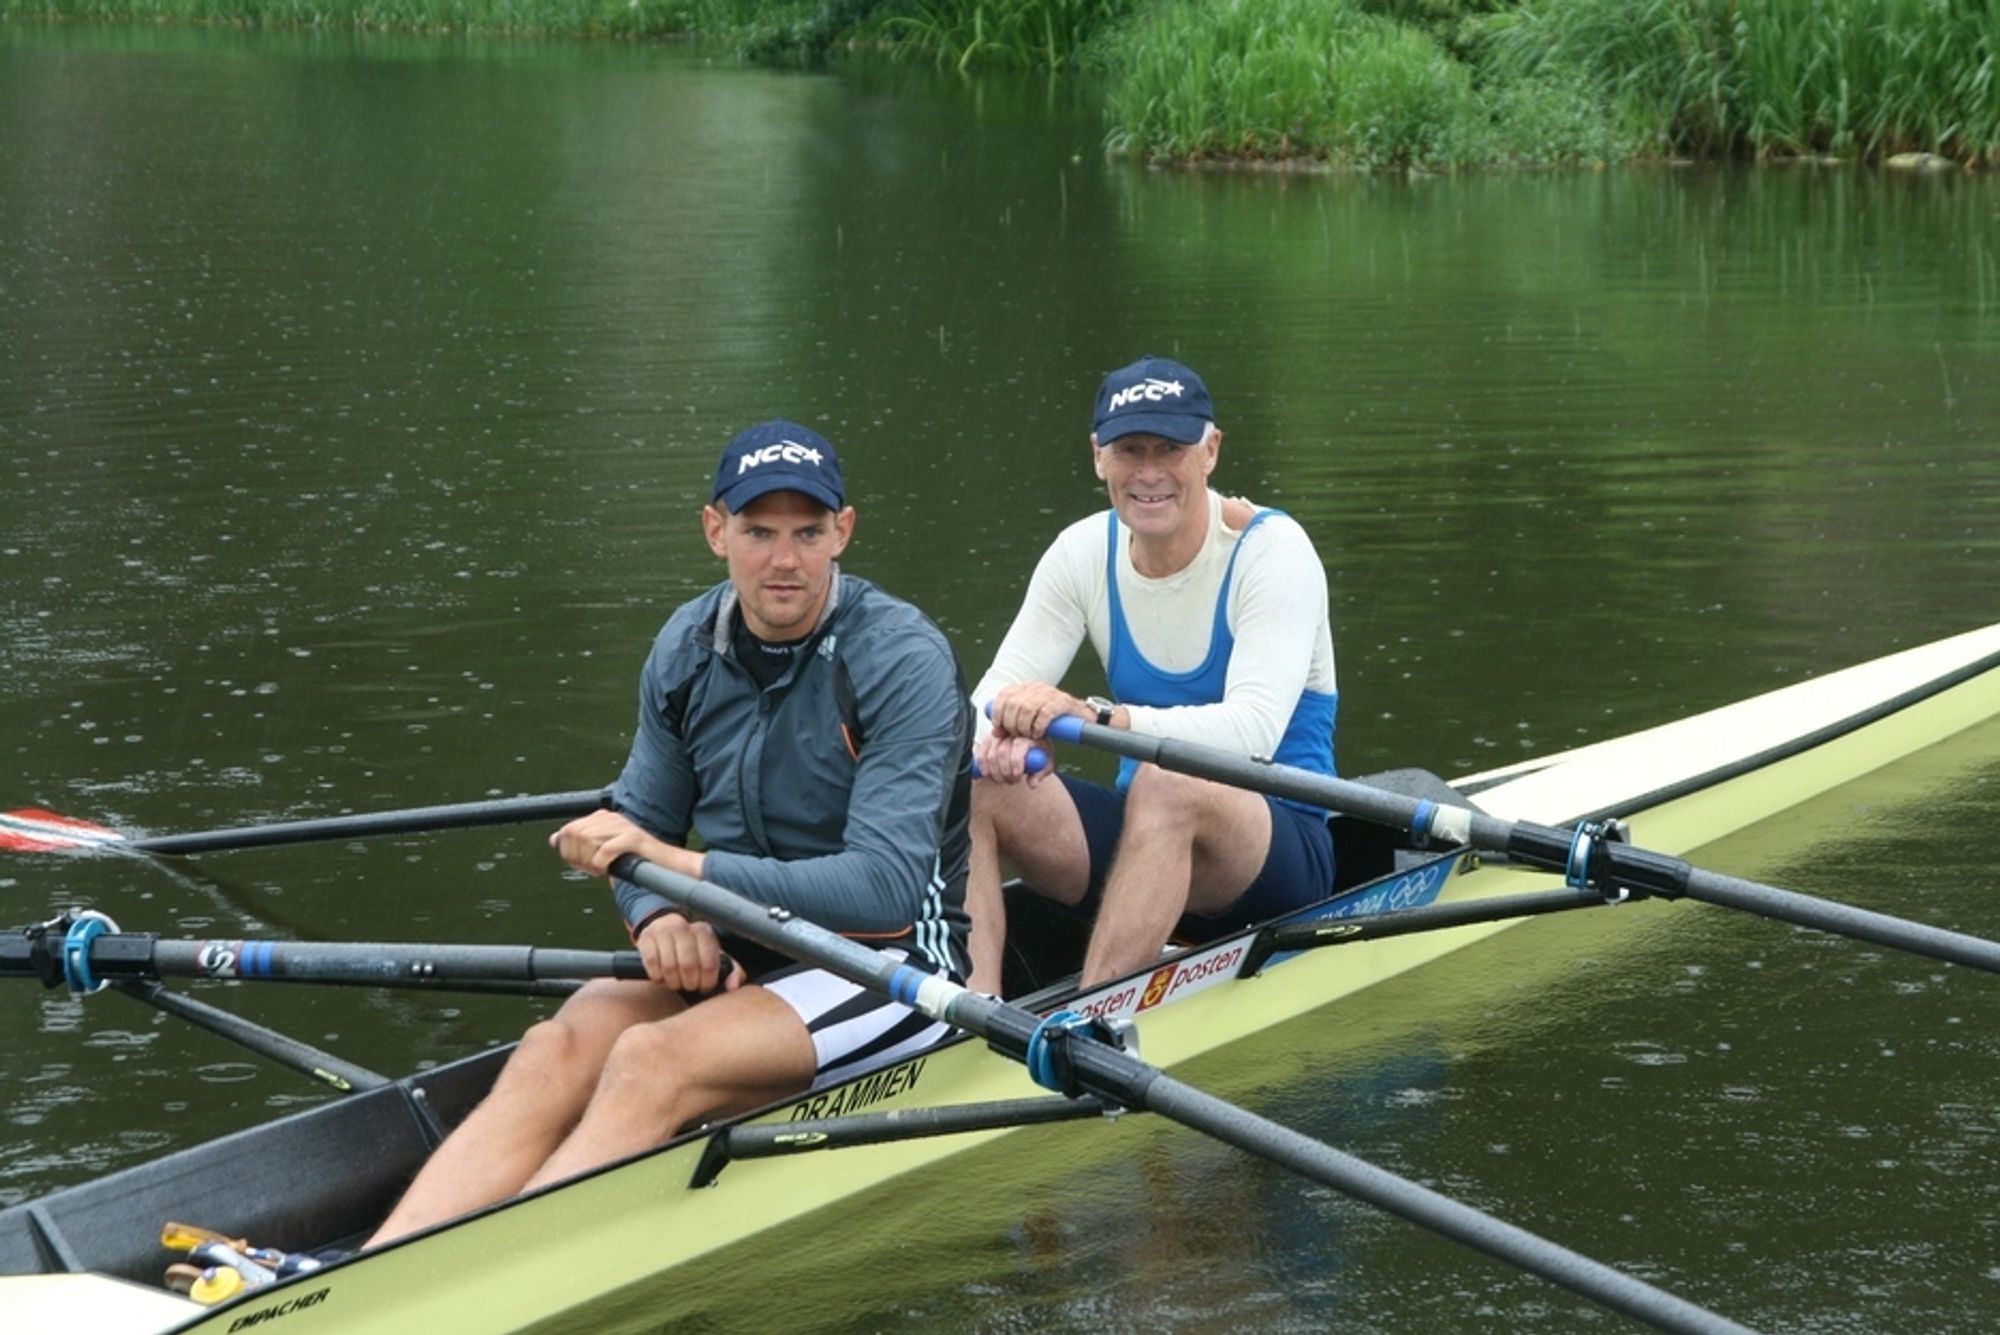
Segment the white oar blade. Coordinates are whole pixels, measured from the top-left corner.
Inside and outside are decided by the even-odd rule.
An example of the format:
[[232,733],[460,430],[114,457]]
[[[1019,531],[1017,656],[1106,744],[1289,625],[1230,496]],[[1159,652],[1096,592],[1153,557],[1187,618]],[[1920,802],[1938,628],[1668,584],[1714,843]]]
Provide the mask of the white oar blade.
[[30,808],[0,813],[0,849],[15,851],[54,851],[111,845],[124,842],[124,836],[115,830],[39,808]]

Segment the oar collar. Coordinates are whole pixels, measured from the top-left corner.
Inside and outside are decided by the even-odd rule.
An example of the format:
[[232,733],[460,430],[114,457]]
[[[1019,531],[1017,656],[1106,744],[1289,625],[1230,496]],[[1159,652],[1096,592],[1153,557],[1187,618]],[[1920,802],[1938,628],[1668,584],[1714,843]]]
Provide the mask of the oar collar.
[[81,996],[102,990],[108,983],[95,977],[91,965],[91,944],[96,938],[119,930],[112,918],[98,911],[71,909],[46,922],[32,925],[21,930],[27,942],[27,962],[32,972],[48,989],[67,984],[72,993]]

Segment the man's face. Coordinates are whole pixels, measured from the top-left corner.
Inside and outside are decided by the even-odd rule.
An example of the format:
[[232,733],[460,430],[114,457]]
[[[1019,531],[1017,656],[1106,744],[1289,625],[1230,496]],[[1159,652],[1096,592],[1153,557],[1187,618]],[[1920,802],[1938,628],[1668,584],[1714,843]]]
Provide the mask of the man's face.
[[711,549],[725,560],[748,629],[759,638],[776,643],[803,638],[816,625],[831,588],[833,564],[849,542],[856,518],[852,506],[834,512],[798,492],[776,490],[750,501],[740,512],[728,513],[713,504],[703,509],[703,527]]
[[1125,435],[1104,446],[1092,446],[1095,470],[1105,484],[1119,520],[1135,534],[1151,538],[1171,537],[1205,518],[1206,480],[1216,463],[1220,432],[1210,431],[1204,441],[1189,446],[1150,434]]

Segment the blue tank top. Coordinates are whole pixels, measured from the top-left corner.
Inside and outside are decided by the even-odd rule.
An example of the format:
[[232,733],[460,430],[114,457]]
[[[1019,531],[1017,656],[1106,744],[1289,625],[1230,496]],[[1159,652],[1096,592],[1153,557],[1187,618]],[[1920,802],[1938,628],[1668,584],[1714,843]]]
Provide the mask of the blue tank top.
[[[1110,641],[1106,672],[1113,699],[1122,703],[1160,707],[1219,703],[1223,699],[1234,638],[1228,624],[1228,607],[1235,561],[1244,541],[1266,517],[1282,511],[1260,510],[1254,515],[1230,555],[1216,600],[1208,654],[1201,664],[1187,672],[1171,672],[1151,664],[1137,648],[1124,617],[1118,585],[1119,524],[1115,510],[1108,514],[1107,585],[1109,596]],[[1272,757],[1279,763],[1331,777],[1336,776],[1333,741],[1338,694],[1304,690]],[[1121,793],[1128,787],[1137,762],[1123,758],[1116,783]],[[1290,801],[1286,804],[1323,814],[1323,809]]]

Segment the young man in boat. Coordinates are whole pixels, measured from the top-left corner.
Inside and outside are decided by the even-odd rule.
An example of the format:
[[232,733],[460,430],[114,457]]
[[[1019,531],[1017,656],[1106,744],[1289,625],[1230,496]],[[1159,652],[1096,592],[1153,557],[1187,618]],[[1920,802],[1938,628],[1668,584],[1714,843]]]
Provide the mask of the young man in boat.
[[[1332,775],[1336,687],[1324,568],[1305,530],[1286,515],[1210,489],[1223,441],[1203,380],[1180,362],[1148,357],[1109,374],[1098,391],[1089,450],[1112,507],[1067,527],[1040,559],[1019,612],[973,696],[992,721],[974,748],[984,777],[974,783],[972,863],[968,887],[975,988],[998,993],[1006,935],[1000,864],[1007,861],[1033,889],[1094,918],[1081,976],[1088,987],[1149,966],[1173,938],[1201,941],[1323,897],[1331,891],[1333,855],[1325,812],[1125,760],[1115,788],[1026,768],[1028,752],[1059,716],[1213,745]],[[1079,698],[1058,687],[1086,636],[1105,668],[1109,695]]]
[[[701,523],[711,549],[726,562],[728,579],[674,612],[642,670],[638,728],[609,809],[566,824],[550,841],[568,863],[601,876],[625,852],[798,914],[963,979],[972,717],[953,652],[941,631],[913,607],[837,566],[855,526],[834,447],[808,428],[778,420],[743,431],[724,451]],[[486,1099],[433,1155],[371,1245],[653,1146],[692,1124],[745,1109],[920,1050],[948,1034],[947,1027],[823,971],[803,967],[689,919],[646,889],[616,883],[617,906],[644,960],[649,981],[593,981],[521,1040]]]

